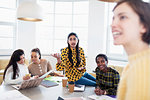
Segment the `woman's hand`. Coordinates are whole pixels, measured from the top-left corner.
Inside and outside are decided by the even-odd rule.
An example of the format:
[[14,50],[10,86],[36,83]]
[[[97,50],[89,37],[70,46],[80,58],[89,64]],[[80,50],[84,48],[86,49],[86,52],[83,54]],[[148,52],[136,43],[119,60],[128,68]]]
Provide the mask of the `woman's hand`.
[[59,77],[64,77],[64,75],[60,75],[59,73]]
[[26,74],[23,78],[23,80],[27,80],[30,79],[31,75],[32,74]]
[[55,53],[50,55],[56,58],[56,59],[60,59],[61,57],[62,56],[58,53]]
[[37,75],[32,77],[35,79],[39,78],[39,76]]
[[60,64],[61,62],[61,55],[59,53],[55,53],[50,55],[56,58],[58,63]]
[[83,70],[85,68],[83,67],[80,67],[76,69],[80,70]]

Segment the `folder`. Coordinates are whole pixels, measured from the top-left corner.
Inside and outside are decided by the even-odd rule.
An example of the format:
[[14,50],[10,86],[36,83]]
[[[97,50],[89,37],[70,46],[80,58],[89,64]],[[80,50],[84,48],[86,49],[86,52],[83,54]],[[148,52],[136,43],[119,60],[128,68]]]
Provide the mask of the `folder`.
[[47,88],[50,87],[60,85],[57,83],[52,81],[46,80],[45,80],[41,82],[41,85],[47,87]]

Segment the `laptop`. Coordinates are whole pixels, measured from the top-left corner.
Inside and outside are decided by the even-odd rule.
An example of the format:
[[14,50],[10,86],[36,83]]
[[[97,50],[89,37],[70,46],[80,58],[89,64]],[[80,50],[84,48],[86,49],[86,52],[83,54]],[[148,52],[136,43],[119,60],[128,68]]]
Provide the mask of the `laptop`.
[[28,88],[35,87],[39,86],[43,79],[44,78],[36,78],[38,79],[34,79],[24,80],[21,84],[11,85],[12,87],[18,90],[24,89]]

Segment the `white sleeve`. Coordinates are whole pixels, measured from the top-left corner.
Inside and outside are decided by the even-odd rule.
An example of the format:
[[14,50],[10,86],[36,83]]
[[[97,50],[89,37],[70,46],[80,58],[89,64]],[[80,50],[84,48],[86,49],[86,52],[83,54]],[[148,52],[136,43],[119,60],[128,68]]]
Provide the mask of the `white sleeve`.
[[[29,71],[28,66],[25,65],[25,73],[28,74],[29,74]],[[23,76],[24,76],[24,75],[23,74]]]
[[12,66],[10,66],[7,71],[5,75],[5,78],[4,83],[7,84],[17,84],[23,81],[23,78],[21,77],[15,78],[17,79],[12,79],[13,75],[13,70]]

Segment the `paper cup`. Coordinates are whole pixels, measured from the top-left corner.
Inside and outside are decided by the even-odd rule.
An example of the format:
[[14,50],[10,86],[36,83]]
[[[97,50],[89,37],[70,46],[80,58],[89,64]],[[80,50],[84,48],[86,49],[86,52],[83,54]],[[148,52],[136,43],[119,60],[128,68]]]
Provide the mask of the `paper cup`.
[[69,92],[74,92],[74,88],[75,84],[68,84]]
[[62,86],[65,87],[66,87],[67,83],[67,79],[62,79]]

